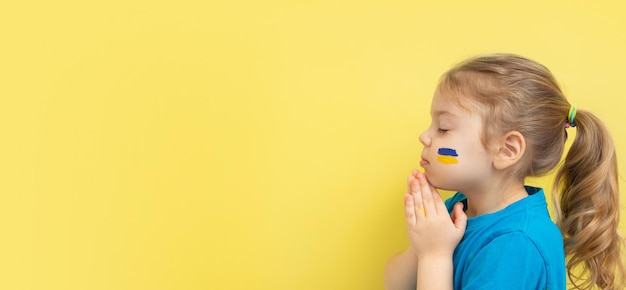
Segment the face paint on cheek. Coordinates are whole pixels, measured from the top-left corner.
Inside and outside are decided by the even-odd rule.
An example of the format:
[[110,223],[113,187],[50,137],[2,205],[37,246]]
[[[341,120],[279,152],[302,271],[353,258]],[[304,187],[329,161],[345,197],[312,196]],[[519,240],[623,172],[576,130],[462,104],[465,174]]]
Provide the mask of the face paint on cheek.
[[447,165],[452,164],[457,164],[458,162],[458,158],[457,160],[458,155],[456,151],[456,150],[449,148],[439,148],[438,151],[437,161]]

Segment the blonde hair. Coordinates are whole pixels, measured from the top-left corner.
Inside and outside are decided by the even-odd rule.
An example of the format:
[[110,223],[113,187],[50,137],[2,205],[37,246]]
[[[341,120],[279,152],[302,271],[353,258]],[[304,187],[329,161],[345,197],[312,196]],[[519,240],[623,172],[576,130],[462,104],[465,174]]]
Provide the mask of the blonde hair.
[[[614,145],[610,135],[600,120],[588,111],[578,110],[575,119],[577,134],[563,164],[557,171],[554,190],[556,222],[562,232],[567,258],[567,271],[569,280],[576,289],[624,289],[626,275],[621,251],[625,240],[618,234],[619,210],[618,169]],[[470,104],[481,111],[485,125],[483,143],[488,146],[490,137],[512,131],[518,131],[524,136],[527,148],[522,159],[509,172],[513,177],[522,178],[546,174],[559,165],[567,137],[566,126],[570,106],[550,71],[541,64],[520,56],[509,54],[493,54],[470,59],[456,66],[443,75],[438,90],[456,98],[462,106]],[[471,102],[462,102],[461,97],[467,98]]]

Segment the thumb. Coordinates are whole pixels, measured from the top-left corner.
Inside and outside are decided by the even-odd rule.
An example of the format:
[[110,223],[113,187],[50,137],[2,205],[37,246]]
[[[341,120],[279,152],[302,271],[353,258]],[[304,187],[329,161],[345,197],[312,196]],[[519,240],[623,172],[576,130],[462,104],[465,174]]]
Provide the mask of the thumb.
[[463,203],[459,202],[453,207],[453,212],[451,217],[454,224],[456,228],[462,232],[465,232],[466,227],[467,223],[467,216],[463,210]]

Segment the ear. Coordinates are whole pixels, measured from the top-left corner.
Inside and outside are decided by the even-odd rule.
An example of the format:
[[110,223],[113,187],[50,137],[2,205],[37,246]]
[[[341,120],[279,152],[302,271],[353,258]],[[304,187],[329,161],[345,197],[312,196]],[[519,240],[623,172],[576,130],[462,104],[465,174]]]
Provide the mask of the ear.
[[494,156],[493,163],[495,168],[501,170],[505,169],[513,165],[521,159],[524,154],[526,147],[525,140],[522,134],[517,131],[510,131],[502,136],[499,143]]

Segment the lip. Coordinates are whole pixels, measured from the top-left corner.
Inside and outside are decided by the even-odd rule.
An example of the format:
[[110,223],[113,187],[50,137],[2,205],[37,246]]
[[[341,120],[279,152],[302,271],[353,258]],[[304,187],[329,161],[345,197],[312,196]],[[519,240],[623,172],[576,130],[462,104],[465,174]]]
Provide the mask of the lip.
[[420,164],[421,167],[423,167],[430,164],[429,161],[425,160],[426,159],[421,159]]

